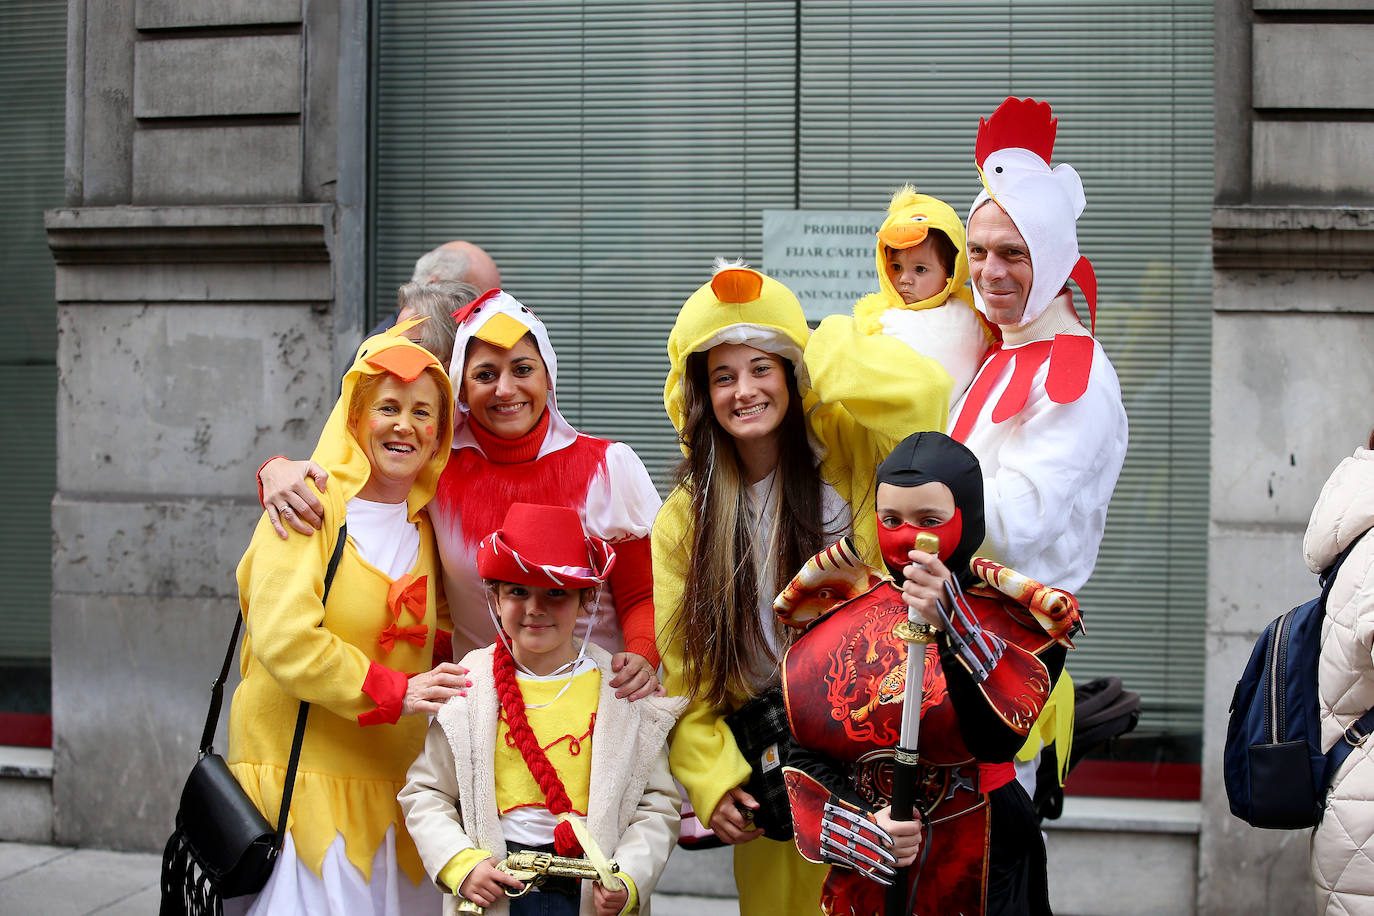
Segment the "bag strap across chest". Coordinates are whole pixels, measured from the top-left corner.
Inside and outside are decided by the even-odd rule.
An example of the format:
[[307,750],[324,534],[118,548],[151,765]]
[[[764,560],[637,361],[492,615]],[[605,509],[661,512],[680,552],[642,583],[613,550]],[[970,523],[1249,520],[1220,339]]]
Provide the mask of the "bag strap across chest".
[[[213,740],[217,728],[222,705],[223,689],[226,682],[243,623],[243,616],[241,611],[237,617],[221,669],[212,686],[210,705],[199,748],[199,758],[213,753]],[[282,847],[298,762],[309,711],[309,704],[301,701],[294,732],[276,834],[277,848]],[[325,573],[322,603],[327,601],[332,582],[341,558],[347,535],[347,526],[345,522],[340,528],[334,549]]]

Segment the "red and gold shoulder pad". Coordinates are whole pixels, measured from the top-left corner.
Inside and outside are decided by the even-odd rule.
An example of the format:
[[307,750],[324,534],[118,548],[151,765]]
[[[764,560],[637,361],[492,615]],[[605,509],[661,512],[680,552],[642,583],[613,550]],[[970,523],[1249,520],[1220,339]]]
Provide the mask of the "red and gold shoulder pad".
[[865,593],[886,577],[862,561],[850,537],[845,537],[811,557],[775,599],[773,607],[782,624],[795,629],[803,629],[839,605]]
[[1029,577],[985,558],[975,557],[970,566],[983,582],[1027,609],[1034,620],[1055,641],[1068,648],[1074,648],[1071,635],[1084,630],[1076,597],[1070,592],[1044,585]]

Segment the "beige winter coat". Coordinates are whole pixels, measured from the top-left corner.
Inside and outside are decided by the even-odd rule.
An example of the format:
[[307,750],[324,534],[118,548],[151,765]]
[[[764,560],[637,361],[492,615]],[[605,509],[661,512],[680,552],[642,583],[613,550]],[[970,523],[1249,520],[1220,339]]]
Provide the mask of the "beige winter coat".
[[[684,699],[650,697],[630,703],[616,698],[610,684],[610,654],[591,644],[586,653],[601,669],[601,686],[594,733],[586,825],[599,846],[636,883],[643,915],[648,913],[647,901],[678,838],[680,797],[669,772],[665,741],[685,703]],[[466,696],[450,699],[431,723],[423,751],[409,770],[407,784],[399,796],[409,831],[432,880],[457,853],[474,845],[502,856],[506,846],[496,803],[493,769],[499,703],[493,682],[491,646],[471,652],[463,660],[473,684]],[[595,912],[590,881],[584,883],[580,912],[589,916]],[[485,911],[491,916],[502,916],[510,911],[503,899]],[[456,897],[444,896],[444,916],[455,914]]]
[[[1342,736],[1344,731],[1374,705],[1374,536],[1363,538],[1344,563],[1328,596],[1327,614],[1323,627],[1318,674],[1323,750],[1329,750]],[[1319,914],[1374,914],[1374,742],[1373,738],[1353,751],[1335,776],[1323,820],[1313,832],[1311,846],[1311,872],[1316,885]],[[1361,448],[1337,467],[1325,485],[1314,508],[1304,540],[1304,553],[1309,570],[1320,573],[1359,535],[1374,526],[1374,451]]]

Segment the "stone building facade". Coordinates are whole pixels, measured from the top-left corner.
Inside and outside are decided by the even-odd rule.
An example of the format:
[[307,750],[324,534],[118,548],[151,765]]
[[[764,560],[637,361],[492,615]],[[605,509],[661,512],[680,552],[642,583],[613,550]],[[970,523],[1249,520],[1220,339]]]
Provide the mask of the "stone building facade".
[[207,691],[238,607],[232,571],[255,522],[252,473],[269,448],[309,454],[335,378],[362,330],[360,215],[362,151],[365,65],[348,55],[366,53],[366,10],[362,2],[159,0],[69,2],[67,202],[45,219],[55,265],[59,323],[58,484],[54,502],[53,729],[50,836],[55,843],[151,849],[163,842],[204,713]]
[[1259,633],[1274,616],[1315,594],[1315,579],[1302,568],[1302,539],[1313,502],[1334,465],[1367,441],[1374,419],[1369,396],[1374,387],[1374,300],[1369,293],[1374,267],[1374,132],[1367,66],[1374,44],[1373,3],[1347,0],[1222,0],[1216,10],[1216,199],[1213,214],[1213,429],[1205,724],[1198,880],[1198,912],[1286,914],[1312,911],[1305,832],[1255,830],[1230,816],[1221,779],[1221,752],[1233,686]]

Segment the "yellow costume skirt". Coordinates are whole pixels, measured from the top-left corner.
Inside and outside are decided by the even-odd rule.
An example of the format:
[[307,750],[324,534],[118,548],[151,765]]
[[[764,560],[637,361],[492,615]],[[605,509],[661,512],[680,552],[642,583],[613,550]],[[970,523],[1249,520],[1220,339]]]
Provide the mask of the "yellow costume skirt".
[[803,858],[791,841],[782,842],[762,837],[734,847],[734,873],[739,896],[740,916],[774,916],[778,914],[796,914],[819,913],[822,886],[830,866],[810,862]]

